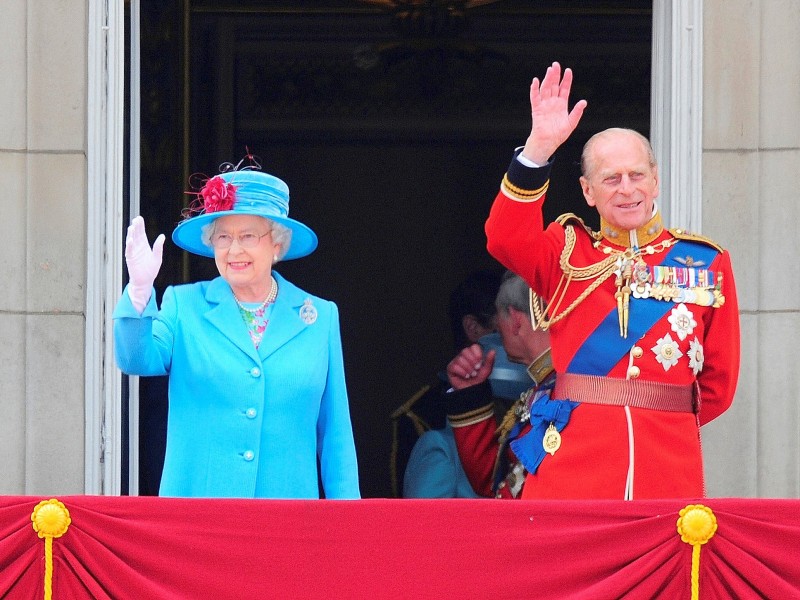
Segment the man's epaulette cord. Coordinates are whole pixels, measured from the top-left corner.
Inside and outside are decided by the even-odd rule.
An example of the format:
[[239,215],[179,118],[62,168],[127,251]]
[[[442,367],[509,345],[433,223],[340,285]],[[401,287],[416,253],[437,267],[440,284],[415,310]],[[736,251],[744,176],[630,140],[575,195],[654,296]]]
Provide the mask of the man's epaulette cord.
[[702,243],[711,246],[721,253],[725,251],[718,243],[711,239],[702,235],[685,231],[684,229],[677,228],[668,230],[677,239]]

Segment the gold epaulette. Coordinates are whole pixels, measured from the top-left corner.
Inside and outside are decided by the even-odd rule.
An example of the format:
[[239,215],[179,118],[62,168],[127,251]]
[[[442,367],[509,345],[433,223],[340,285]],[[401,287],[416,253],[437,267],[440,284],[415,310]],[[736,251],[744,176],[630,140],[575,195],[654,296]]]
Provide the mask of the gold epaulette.
[[676,229],[669,229],[669,232],[675,237],[681,240],[693,241],[705,244],[714,248],[720,252],[724,252],[724,249],[716,242],[702,235],[688,232],[680,228]]
[[574,213],[565,213],[558,217],[555,222],[562,226],[566,226],[568,224],[578,224],[588,235],[594,239],[601,239],[602,235],[601,233],[593,231],[588,225],[586,225],[583,219]]

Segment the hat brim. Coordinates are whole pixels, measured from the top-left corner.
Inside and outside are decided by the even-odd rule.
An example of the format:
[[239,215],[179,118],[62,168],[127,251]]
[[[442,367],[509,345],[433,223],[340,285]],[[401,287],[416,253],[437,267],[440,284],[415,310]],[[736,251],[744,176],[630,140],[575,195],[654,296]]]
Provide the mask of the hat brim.
[[[202,240],[202,228],[217,218],[225,216],[242,215],[243,211],[229,210],[194,216],[178,224],[172,234],[172,240],[177,246],[191,253],[206,257],[215,257],[213,248],[204,244]],[[318,245],[318,239],[315,233],[306,225],[288,217],[255,215],[286,226],[293,232],[288,250],[281,260],[287,260],[304,257],[314,252]]]

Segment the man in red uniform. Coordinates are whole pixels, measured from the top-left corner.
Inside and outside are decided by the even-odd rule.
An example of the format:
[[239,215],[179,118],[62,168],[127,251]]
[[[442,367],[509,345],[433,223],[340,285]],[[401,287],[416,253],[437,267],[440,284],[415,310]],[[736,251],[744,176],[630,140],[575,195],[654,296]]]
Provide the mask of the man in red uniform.
[[648,140],[630,129],[609,129],[593,136],[584,147],[580,182],[586,202],[598,210],[602,230],[594,233],[573,215],[564,215],[545,229],[542,212],[553,153],[574,131],[588,103],[582,99],[569,109],[572,72],[553,62],[541,82],[535,77],[530,88],[532,130],[524,146],[514,155],[486,223],[488,252],[508,268],[520,274],[548,305],[535,311],[539,324],[550,331],[556,385],[549,403],[560,406],[560,425],[554,420],[541,441],[548,452],[535,472],[527,476],[522,498],[635,498],[702,497],[705,492],[699,427],[724,412],[732,402],[739,370],[739,320],[737,299],[729,254],[707,238],[664,227],[655,200],[659,191],[658,169]]
[[554,379],[549,346],[549,334],[532,326],[530,311],[530,289],[522,278],[511,272],[506,272],[496,298],[497,324],[503,345],[509,361],[526,366],[531,385],[505,413],[498,428],[496,416],[496,403],[488,380],[495,363],[495,350],[485,352],[478,343],[466,347],[447,365],[447,375],[452,389],[447,393],[447,418],[452,428],[456,446],[466,477],[479,496],[512,499],[520,498],[526,471],[535,470],[544,453],[541,442],[543,432],[532,431],[529,422],[532,405],[543,406],[542,398],[552,391]]

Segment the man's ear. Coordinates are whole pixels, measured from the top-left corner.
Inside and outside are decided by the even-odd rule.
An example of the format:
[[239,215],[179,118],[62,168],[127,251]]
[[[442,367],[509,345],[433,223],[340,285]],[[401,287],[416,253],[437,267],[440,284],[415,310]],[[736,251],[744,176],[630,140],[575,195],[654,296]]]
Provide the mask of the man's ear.
[[592,190],[589,182],[587,178],[582,175],[579,179],[581,187],[584,197],[586,201],[589,206],[594,207],[596,203],[593,197]]
[[511,321],[512,327],[512,331],[514,335],[519,335],[521,329],[524,323],[527,318],[524,313],[509,305],[508,310],[509,318]]

